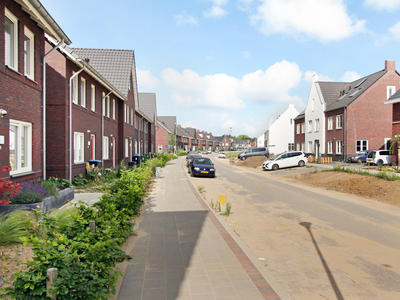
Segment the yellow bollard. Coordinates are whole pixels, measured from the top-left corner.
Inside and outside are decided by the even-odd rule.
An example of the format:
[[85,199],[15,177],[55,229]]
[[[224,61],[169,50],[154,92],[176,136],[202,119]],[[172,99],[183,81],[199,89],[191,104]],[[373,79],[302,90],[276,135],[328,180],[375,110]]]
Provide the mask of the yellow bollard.
[[226,212],[226,195],[219,195],[220,207],[220,213],[223,214]]

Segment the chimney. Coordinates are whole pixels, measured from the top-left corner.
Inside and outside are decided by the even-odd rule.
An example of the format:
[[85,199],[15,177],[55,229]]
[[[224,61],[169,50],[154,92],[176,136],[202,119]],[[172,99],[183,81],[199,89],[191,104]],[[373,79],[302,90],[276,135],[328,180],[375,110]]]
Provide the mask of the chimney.
[[178,128],[181,128],[181,126],[182,125],[178,124]]
[[385,70],[391,71],[395,71],[395,61],[393,60],[386,60],[385,63]]

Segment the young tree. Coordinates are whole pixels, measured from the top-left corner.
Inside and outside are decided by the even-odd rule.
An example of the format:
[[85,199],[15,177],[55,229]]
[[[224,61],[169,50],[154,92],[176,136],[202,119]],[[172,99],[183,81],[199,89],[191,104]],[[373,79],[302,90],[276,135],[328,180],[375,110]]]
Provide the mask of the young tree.
[[168,144],[172,146],[171,148],[174,149],[175,147],[176,142],[175,135],[174,133],[169,133],[168,136]]

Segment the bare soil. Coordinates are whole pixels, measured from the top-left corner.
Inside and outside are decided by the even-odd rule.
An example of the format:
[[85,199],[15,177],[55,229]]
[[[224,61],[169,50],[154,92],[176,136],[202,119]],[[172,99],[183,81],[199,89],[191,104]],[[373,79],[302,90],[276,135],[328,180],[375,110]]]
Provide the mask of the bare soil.
[[244,161],[239,160],[236,162],[235,160],[235,163],[237,166],[244,167],[254,168],[261,167],[263,163],[264,162],[268,159],[267,158],[262,156],[254,156],[248,158]]

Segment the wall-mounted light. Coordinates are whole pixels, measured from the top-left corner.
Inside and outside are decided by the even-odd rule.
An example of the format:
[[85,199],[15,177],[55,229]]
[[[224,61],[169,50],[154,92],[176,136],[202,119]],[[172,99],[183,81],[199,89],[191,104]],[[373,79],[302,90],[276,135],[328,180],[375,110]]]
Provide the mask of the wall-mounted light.
[[3,109],[0,109],[0,117],[3,118],[6,114],[7,116],[7,111]]

